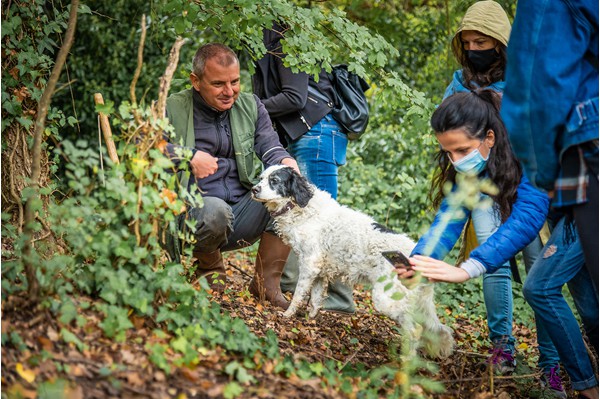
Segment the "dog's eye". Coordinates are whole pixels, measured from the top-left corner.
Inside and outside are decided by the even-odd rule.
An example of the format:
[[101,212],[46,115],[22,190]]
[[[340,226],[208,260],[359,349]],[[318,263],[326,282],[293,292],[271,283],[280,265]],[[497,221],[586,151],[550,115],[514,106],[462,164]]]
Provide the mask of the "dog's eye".
[[270,178],[270,182],[275,184],[280,182],[280,179],[278,177],[274,177],[274,176]]

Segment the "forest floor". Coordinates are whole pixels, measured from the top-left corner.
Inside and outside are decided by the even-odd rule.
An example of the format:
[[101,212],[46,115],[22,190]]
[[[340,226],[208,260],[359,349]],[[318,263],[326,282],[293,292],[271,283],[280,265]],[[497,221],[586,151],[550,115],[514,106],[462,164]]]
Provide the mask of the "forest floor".
[[[73,344],[66,344],[59,337],[60,325],[49,311],[27,311],[11,305],[10,300],[2,303],[2,398],[67,398],[71,399],[106,398],[179,398],[221,398],[229,378],[222,370],[234,357],[217,350],[209,350],[194,369],[181,367],[167,375],[150,361],[151,354],[148,345],[155,327],[146,319],[131,317],[135,328],[129,331],[123,344],[104,337],[98,325],[100,318],[90,310],[81,310],[90,322],[87,326],[72,331],[86,348],[83,352]],[[355,288],[356,314],[348,315],[322,311],[315,320],[300,316],[288,319],[282,317],[281,312],[267,304],[257,303],[246,291],[250,278],[250,262],[243,258],[229,257],[229,288],[222,297],[214,299],[234,317],[240,317],[256,335],[263,336],[269,328],[277,334],[281,353],[315,362],[336,361],[340,370],[348,364],[362,363],[368,369],[394,362],[388,344],[398,338],[396,326],[391,320],[374,312],[369,292]],[[512,376],[503,377],[490,375],[486,360],[488,348],[483,342],[487,329],[484,321],[458,317],[452,322],[458,347],[450,358],[437,362],[440,371],[431,378],[444,383],[447,392],[426,397],[443,399],[452,398],[538,398],[538,374],[529,366],[533,361],[524,359],[534,351],[536,335],[521,325],[514,328],[520,348],[530,348],[517,356],[520,365]],[[258,383],[245,387],[239,398],[348,398],[337,391],[323,389],[319,379],[303,380],[293,375],[288,379],[266,367],[252,372]],[[4,338],[17,331],[22,341],[21,348],[6,344]]]

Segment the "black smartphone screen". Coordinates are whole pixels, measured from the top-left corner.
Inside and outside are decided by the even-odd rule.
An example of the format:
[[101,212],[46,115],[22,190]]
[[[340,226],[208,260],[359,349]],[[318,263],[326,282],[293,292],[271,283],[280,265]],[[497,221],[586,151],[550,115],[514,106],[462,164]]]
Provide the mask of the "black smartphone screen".
[[411,266],[407,258],[402,252],[398,251],[386,251],[381,254],[395,267],[406,267],[410,268]]

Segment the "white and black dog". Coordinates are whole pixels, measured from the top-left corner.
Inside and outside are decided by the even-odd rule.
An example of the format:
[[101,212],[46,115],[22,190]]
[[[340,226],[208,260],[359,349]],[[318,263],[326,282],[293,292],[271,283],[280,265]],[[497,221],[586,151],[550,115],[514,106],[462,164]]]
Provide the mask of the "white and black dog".
[[[278,165],[269,167],[262,173],[260,182],[251,189],[254,200],[264,203],[274,220],[276,231],[299,257],[299,279],[290,305],[284,316],[289,317],[294,315],[310,293],[311,317],[315,317],[326,295],[328,281],[340,280],[351,285],[362,282],[372,285],[372,296],[375,309],[397,322],[405,334],[412,338],[416,336],[415,322],[423,327],[421,337],[423,346],[429,355],[437,357],[447,357],[452,353],[454,342],[451,329],[440,322],[436,313],[433,298],[433,284],[426,282],[409,289],[400,282],[392,266],[382,255],[383,251],[399,250],[408,255],[416,244],[405,235],[396,233],[375,222],[371,217],[341,205],[328,194],[310,183],[290,167]],[[391,298],[397,292],[401,293],[402,299]],[[411,339],[412,350],[419,346]]]

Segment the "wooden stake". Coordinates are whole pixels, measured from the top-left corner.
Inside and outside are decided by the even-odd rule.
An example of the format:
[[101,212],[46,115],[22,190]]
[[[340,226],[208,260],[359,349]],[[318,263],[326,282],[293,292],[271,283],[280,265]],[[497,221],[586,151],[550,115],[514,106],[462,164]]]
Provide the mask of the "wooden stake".
[[[108,154],[110,158],[114,163],[118,164],[120,163],[118,157],[114,141],[112,137],[112,133],[108,118],[108,116],[99,111],[100,123],[101,129],[106,143],[107,149]],[[94,98],[95,104],[99,104],[104,105],[103,97],[101,93],[95,93]]]

